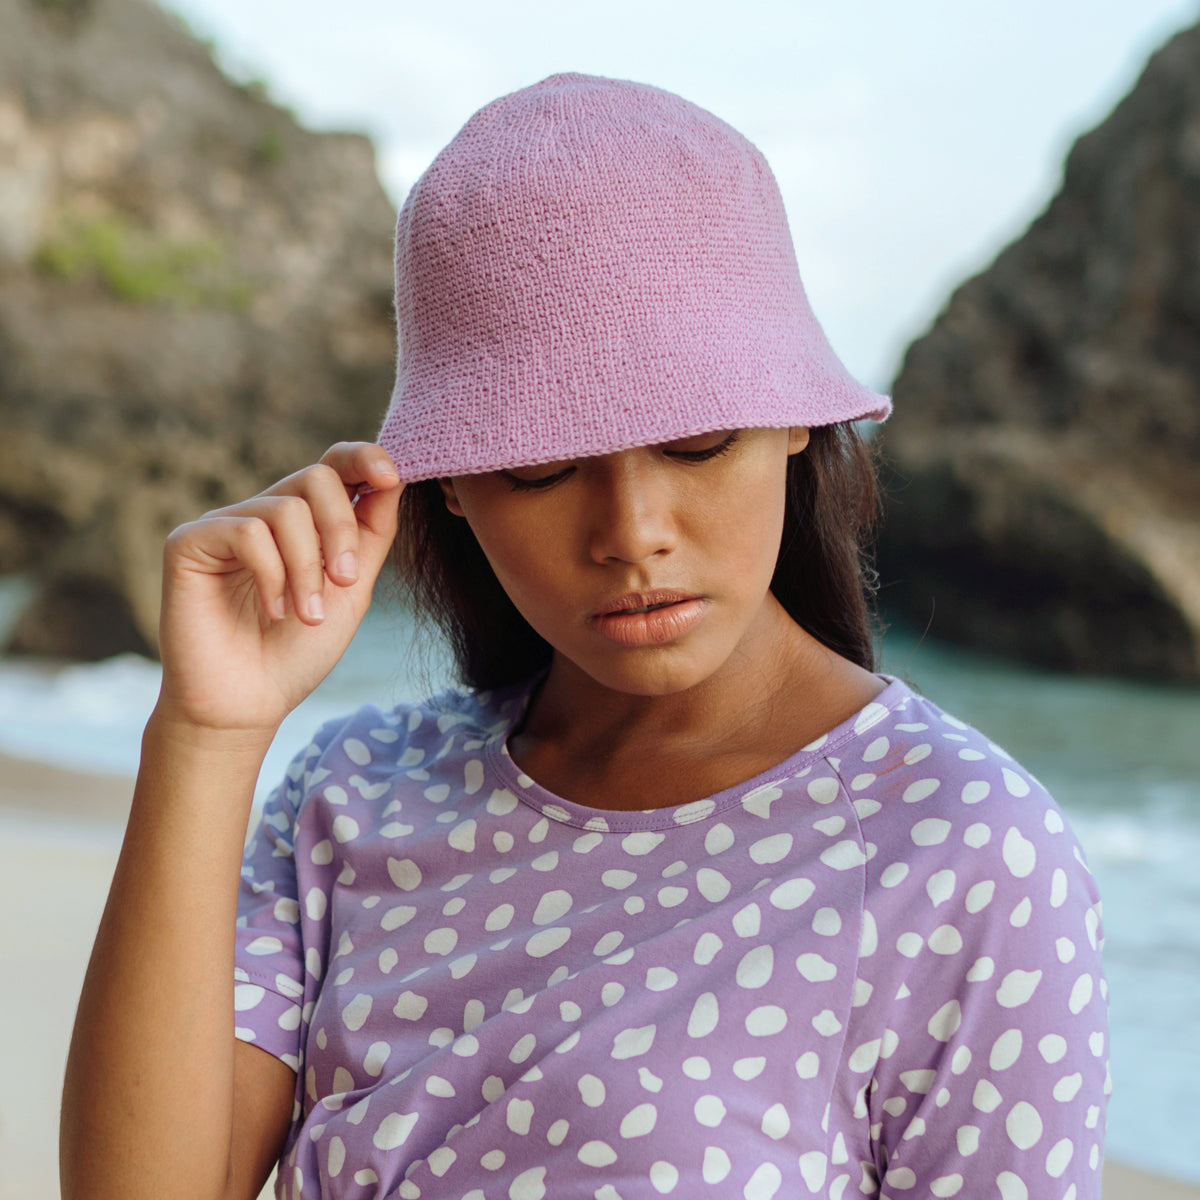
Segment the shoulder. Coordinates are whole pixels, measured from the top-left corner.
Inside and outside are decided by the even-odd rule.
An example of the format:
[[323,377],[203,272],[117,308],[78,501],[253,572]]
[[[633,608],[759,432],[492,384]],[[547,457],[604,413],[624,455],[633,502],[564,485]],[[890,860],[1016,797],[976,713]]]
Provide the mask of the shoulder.
[[419,780],[429,764],[459,750],[470,750],[505,734],[524,707],[525,689],[490,692],[450,689],[415,703],[402,703],[387,709],[371,703],[324,723],[292,761],[276,793],[295,816],[305,807],[324,804],[345,805],[349,794],[367,797],[401,776]]
[[853,806],[876,864],[889,854],[909,859],[969,858],[968,850],[987,858],[997,854],[1016,877],[1033,870],[1039,847],[1051,858],[1082,859],[1059,806],[1036,777],[987,736],[899,683],[893,683],[874,705],[860,713],[853,735],[830,747],[826,757],[836,771]]
[[1100,944],[1100,901],[1084,855],[1065,816],[1038,780],[988,737],[900,685],[855,737],[830,754],[858,819],[867,862],[864,901],[867,943],[919,970],[923,964],[938,971],[1013,969],[1062,971],[1077,949],[1095,954]]
[[947,712],[900,681],[893,679],[879,697],[831,735],[822,750],[853,793],[867,788],[897,790],[909,803],[939,793],[944,802],[951,788],[959,787],[958,799],[974,804],[996,790],[1022,800],[1041,785],[1012,756],[980,731]]

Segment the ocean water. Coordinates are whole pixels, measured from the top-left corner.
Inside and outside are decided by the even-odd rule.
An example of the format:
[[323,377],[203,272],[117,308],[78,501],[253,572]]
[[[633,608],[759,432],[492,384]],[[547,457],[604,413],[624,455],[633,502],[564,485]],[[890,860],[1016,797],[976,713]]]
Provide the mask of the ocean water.
[[[1200,691],[1087,677],[1046,674],[892,630],[883,643],[884,670],[902,677],[949,711],[982,729],[1036,774],[1058,799],[1081,840],[1103,896],[1112,1029],[1113,1096],[1109,1117],[1110,1155],[1134,1165],[1200,1183],[1192,1113],[1200,1097],[1200,786]],[[154,703],[160,678],[156,665],[133,655],[94,664],[50,664],[0,660],[0,750],[86,770],[131,773],[136,769],[141,728]],[[320,722],[368,700],[383,704],[423,696],[450,678],[447,655],[439,645],[417,636],[403,611],[381,609],[370,614],[347,654],[323,685],[287,720],[263,769],[258,794],[264,795]],[[20,580],[0,581],[0,637],[24,591]],[[96,839],[113,835],[96,826]]]

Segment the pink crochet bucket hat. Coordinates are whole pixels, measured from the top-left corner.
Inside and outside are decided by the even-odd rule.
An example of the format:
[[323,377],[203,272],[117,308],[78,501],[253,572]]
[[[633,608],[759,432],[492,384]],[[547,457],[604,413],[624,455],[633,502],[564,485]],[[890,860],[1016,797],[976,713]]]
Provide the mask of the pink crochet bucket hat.
[[412,188],[398,218],[395,260],[400,366],[379,440],[406,481],[608,453],[720,429],[805,426],[888,416],[891,402],[853,380],[833,351],[806,301],[778,187],[762,154],[726,123],[672,93],[636,83],[566,73],[501,98],[476,112]]

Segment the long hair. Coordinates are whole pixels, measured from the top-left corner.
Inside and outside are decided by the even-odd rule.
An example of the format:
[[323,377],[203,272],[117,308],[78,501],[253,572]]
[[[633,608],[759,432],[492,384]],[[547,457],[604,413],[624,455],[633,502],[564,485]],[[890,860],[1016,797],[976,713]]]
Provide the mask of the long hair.
[[[789,457],[783,532],[771,590],[791,617],[821,643],[865,669],[874,671],[874,572],[867,549],[880,504],[873,452],[852,423],[812,428],[806,449]],[[449,513],[437,479],[409,485],[400,500],[400,524],[393,552],[400,580],[412,597],[417,614],[432,621],[449,640],[463,683],[480,690],[524,682],[549,666],[553,648],[529,626],[505,593],[466,521]]]
[[875,670],[876,596],[877,579],[870,550],[881,506],[874,449],[851,422],[812,428],[807,448],[789,459],[784,527],[771,590],[794,621],[823,644],[867,671]]

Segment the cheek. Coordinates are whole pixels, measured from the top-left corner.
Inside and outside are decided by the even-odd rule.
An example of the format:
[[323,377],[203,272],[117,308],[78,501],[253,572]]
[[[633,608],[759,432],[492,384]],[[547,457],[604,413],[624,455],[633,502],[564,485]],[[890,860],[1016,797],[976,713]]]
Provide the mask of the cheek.
[[773,573],[779,551],[785,512],[785,474],[771,472],[761,487],[748,487],[731,493],[721,511],[710,523],[710,528],[719,535],[729,554],[740,570],[752,575],[756,582],[765,575],[768,580]]
[[472,522],[471,526],[476,538],[498,577],[504,582],[515,576],[519,578],[527,571],[528,548],[531,540],[518,530],[505,528],[494,523],[480,523]]
[[468,521],[499,582],[518,609],[531,623],[541,600],[543,607],[561,574],[553,565],[561,559],[550,530],[542,526],[532,528],[527,523],[497,520],[493,516],[486,519],[473,518],[468,510]]

